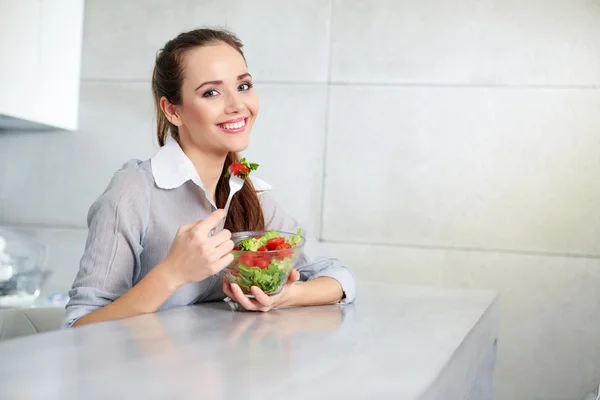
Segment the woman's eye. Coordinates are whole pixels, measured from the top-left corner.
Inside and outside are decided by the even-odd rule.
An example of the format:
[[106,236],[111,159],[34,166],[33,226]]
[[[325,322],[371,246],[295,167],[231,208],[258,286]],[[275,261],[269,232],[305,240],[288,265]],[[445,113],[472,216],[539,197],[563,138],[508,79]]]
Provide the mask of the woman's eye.
[[241,91],[246,91],[250,90],[253,86],[253,84],[249,83],[243,83],[237,88]]
[[203,97],[214,97],[218,95],[218,91],[216,90],[209,90],[203,94]]

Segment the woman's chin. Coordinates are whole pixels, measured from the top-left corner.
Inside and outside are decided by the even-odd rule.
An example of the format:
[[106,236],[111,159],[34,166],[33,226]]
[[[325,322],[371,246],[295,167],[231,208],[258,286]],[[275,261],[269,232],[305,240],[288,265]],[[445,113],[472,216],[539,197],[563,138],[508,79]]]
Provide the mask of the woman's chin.
[[234,137],[229,139],[227,145],[228,151],[231,152],[241,152],[247,149],[249,145],[249,139],[247,135],[241,135],[238,137]]

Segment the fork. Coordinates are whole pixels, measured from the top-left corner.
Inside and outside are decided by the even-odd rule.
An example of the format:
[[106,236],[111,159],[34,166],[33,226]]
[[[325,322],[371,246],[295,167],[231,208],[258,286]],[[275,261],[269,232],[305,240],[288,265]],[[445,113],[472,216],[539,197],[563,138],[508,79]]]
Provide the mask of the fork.
[[241,190],[244,184],[244,179],[242,179],[233,174],[231,174],[229,178],[229,184],[230,190],[228,198],[224,209],[225,213],[225,217],[221,220],[215,229],[212,233],[213,235],[221,231],[224,227],[227,216],[228,211],[231,203],[232,197],[240,190]]

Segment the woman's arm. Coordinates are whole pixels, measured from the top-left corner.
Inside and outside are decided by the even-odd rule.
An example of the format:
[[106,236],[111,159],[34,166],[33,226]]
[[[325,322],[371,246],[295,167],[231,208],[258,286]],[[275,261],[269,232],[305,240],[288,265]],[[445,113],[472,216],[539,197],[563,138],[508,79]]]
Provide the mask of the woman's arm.
[[77,319],[71,326],[78,326],[98,322],[119,319],[157,311],[160,306],[175,292],[180,285],[173,281],[165,264],[159,264],[142,279],[139,283],[134,286],[123,295],[110,303]]
[[[304,249],[295,266],[300,274],[299,282],[293,286],[305,286],[298,290],[301,294],[302,300],[298,299],[293,302],[301,306],[304,302],[321,304],[341,302],[350,303],[354,301],[356,293],[356,281],[355,276],[349,267],[343,262],[337,258],[321,243],[310,237],[310,233],[303,229],[303,234],[306,239]],[[265,216],[265,224],[267,229],[272,229],[294,233],[298,228],[302,228],[298,222],[291,216],[273,199],[269,193],[265,193],[260,196]],[[322,289],[326,293],[319,293]],[[338,292],[339,288],[343,293]]]
[[[354,274],[347,266],[328,252],[323,245],[314,239],[307,239],[302,255],[298,260],[295,267],[297,271],[290,274],[290,279],[280,294],[275,296],[268,296],[255,288],[251,291],[256,299],[248,299],[237,285],[231,284],[225,279],[223,283],[223,292],[248,310],[261,311],[267,311],[273,308],[289,306],[306,306],[353,302],[356,295],[356,282]],[[271,198],[269,194],[261,194],[261,202],[265,216],[266,230],[272,229],[293,233],[300,227],[296,220],[290,216]]]
[[149,194],[144,188],[144,177],[135,174],[135,169],[117,172],[106,192],[92,205],[88,218],[89,231],[85,251],[72,289],[63,326],[78,326],[94,322],[113,320],[156,311],[178,288],[189,282],[200,281],[219,272],[231,262],[233,257],[230,253],[233,247],[230,231],[223,230],[211,237],[209,233],[225,215],[223,210],[214,211],[202,221],[197,221],[180,227],[171,245],[168,255],[133,287],[133,277],[139,274],[141,254],[146,230],[149,202]]
[[[79,269],[69,293],[70,299],[66,307],[66,315],[63,326],[81,325],[86,322],[98,321],[101,316],[103,321],[115,308],[119,309],[119,305],[109,307],[108,311],[96,312],[111,304],[124,295],[132,288],[133,278],[140,267],[140,260],[147,222],[149,191],[144,175],[137,165],[129,164],[114,174],[106,190],[91,206],[88,215],[88,235],[83,255],[80,261]],[[116,314],[128,314],[132,313],[120,311]],[[94,312],[94,317],[83,318]]]
[[286,297],[280,306],[282,307],[301,306],[310,306],[330,304],[335,304],[342,301],[344,294],[341,284],[333,278],[327,277],[321,277],[309,281],[296,283],[290,286]]

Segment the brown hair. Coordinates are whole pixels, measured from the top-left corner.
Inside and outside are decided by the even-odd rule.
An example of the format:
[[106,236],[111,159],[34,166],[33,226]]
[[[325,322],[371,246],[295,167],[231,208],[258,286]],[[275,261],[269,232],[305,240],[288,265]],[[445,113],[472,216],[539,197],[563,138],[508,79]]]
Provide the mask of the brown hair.
[[[164,48],[160,50],[156,58],[152,79],[152,88],[155,104],[157,123],[157,137],[160,147],[164,146],[167,135],[170,133],[173,138],[179,142],[179,134],[178,127],[170,123],[160,107],[160,100],[163,96],[172,104],[181,104],[182,99],[181,90],[184,74],[182,63],[185,53],[195,48],[221,42],[226,43],[239,52],[245,58],[242,50],[243,44],[235,35],[225,30],[220,30],[204,28],[182,33],[165,44]],[[254,187],[248,178],[243,187],[233,198],[227,216],[225,227],[231,231],[235,232],[264,229],[264,218],[261,206]],[[216,190],[216,205],[220,208],[224,207],[229,194],[229,184],[225,174],[230,164],[240,159],[236,153],[231,152],[227,155],[224,165]]]

